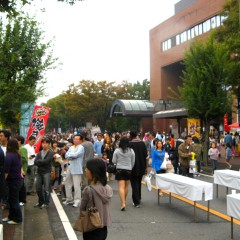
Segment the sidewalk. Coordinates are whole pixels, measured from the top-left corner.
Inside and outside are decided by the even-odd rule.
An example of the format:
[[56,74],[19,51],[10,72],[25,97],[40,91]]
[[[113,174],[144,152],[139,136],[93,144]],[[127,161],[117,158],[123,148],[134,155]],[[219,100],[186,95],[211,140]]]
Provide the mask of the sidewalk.
[[[33,206],[36,202],[37,204],[38,199],[37,195],[33,196],[27,196],[27,202],[22,208],[23,217],[23,221],[22,224],[16,225],[9,225],[6,223],[2,223],[3,229],[3,239],[0,239],[1,240],[20,240],[27,239],[50,240],[54,240],[51,230],[50,224],[48,216],[47,209],[43,209],[35,208]],[[8,211],[7,209],[5,210],[1,210],[1,219],[7,216],[8,215]],[[28,233],[31,233],[31,236],[28,235]]]
[[[221,156],[218,160],[218,169],[225,169],[227,166],[225,162],[225,150],[223,149],[221,149]],[[231,170],[234,170],[239,171],[240,167],[240,156],[234,156],[234,161],[233,159],[230,163],[232,166]],[[207,166],[202,166],[202,169],[205,174],[212,175],[212,169],[211,164],[208,160],[208,162]]]

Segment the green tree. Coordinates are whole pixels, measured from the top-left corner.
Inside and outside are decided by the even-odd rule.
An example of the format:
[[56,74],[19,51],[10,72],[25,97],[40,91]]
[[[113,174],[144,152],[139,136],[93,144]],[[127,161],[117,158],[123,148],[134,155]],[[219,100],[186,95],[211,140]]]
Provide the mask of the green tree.
[[0,122],[6,127],[16,128],[18,126],[20,106],[22,102],[33,102],[44,93],[44,73],[47,69],[51,68],[56,60],[52,56],[52,52],[49,51],[51,47],[51,42],[44,43],[43,36],[43,32],[38,27],[38,23],[32,19],[26,17],[22,17],[14,20],[9,19],[7,24],[5,26],[1,20],[0,23],[0,109],[1,107],[0,116]]
[[[27,4],[31,4],[34,0],[0,0],[0,12],[6,12],[9,16],[14,17],[18,16],[21,11],[18,9],[21,9],[21,6],[23,6]],[[61,2],[65,2],[71,5],[78,1],[85,1],[83,0],[55,0]]]
[[141,83],[133,84],[123,81],[120,83],[101,81],[97,82],[92,80],[81,80],[78,85],[71,84],[68,89],[60,95],[50,100],[46,103],[46,106],[51,108],[51,111],[49,120],[48,129],[56,128],[60,118],[61,120],[61,126],[67,129],[83,126],[89,121],[98,126],[103,130],[107,129],[111,131],[121,131],[132,128],[138,129],[139,125],[139,118],[109,118],[109,115],[112,104],[116,99],[137,99],[142,93],[142,97],[144,100],[143,94],[149,94],[149,82],[145,79],[141,85]]
[[223,118],[224,114],[230,110],[232,101],[230,94],[228,94],[228,89],[226,83],[226,75],[225,66],[228,62],[228,53],[223,45],[216,42],[215,43],[212,36],[204,43],[199,41],[192,44],[188,52],[186,52],[184,61],[185,69],[183,73],[183,85],[180,91],[183,103],[188,112],[189,117],[200,118],[205,128],[204,162],[206,163],[207,157],[207,151],[209,144],[209,138],[210,122],[218,117]]
[[224,9],[222,13],[226,18],[223,23],[223,25],[216,30],[215,39],[219,42],[224,45],[228,54],[229,59],[228,63],[225,67],[225,71],[227,72],[226,77],[226,83],[231,87],[231,91],[235,94],[240,96],[239,88],[240,84],[240,17],[239,8],[240,8],[239,4],[240,4],[238,0],[232,0],[225,3]]

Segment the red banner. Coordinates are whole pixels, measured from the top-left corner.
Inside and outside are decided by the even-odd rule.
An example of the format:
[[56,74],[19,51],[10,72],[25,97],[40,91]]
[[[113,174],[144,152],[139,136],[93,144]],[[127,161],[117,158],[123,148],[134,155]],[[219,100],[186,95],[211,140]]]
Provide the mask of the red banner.
[[224,116],[224,130],[225,132],[229,132],[230,129],[228,125],[228,116],[226,113]]
[[36,143],[34,144],[35,152],[38,153],[41,145],[41,141],[44,135],[45,130],[47,123],[50,111],[50,108],[42,107],[44,106],[39,106],[35,105],[29,127],[28,132],[25,143],[26,145],[28,142],[29,137],[32,136],[36,137]]

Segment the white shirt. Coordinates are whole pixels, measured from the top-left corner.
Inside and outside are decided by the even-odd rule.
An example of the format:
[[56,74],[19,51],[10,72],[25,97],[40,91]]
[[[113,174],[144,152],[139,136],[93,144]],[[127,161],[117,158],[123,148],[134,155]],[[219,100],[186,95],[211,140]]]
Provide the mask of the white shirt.
[[6,156],[6,151],[7,147],[3,146],[1,146],[1,147],[3,151],[5,156]]
[[28,158],[28,166],[30,166],[34,165],[34,163],[35,157],[31,159],[29,157],[32,155],[36,155],[35,151],[34,146],[29,146],[31,145],[27,144],[24,146],[27,150]]

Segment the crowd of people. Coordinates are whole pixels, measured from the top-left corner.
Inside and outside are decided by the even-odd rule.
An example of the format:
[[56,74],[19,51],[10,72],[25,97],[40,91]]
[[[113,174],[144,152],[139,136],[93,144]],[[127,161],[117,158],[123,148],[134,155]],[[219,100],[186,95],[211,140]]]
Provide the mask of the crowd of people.
[[[27,144],[24,145],[25,140],[21,135],[11,137],[9,130],[0,130],[0,168],[1,208],[9,208],[9,215],[1,221],[10,224],[18,224],[22,222],[22,215],[20,205],[24,205],[27,201],[27,196],[37,194],[39,200],[33,207],[41,209],[49,207],[51,191],[55,191],[58,196],[62,198],[64,205],[71,205],[76,208],[86,209],[90,200],[88,192],[93,191],[93,196],[101,217],[103,228],[94,230],[83,234],[84,239],[106,239],[107,233],[107,227],[111,225],[110,208],[110,203],[113,192],[107,182],[112,181],[114,177],[118,184],[120,202],[119,210],[126,211],[127,206],[126,202],[130,184],[132,189],[132,198],[133,206],[137,208],[141,207],[141,189],[143,176],[149,172],[158,174],[167,173],[169,167],[173,173],[191,177],[198,176],[201,171],[203,145],[196,136],[185,135],[177,139],[171,134],[148,132],[143,136],[135,131],[130,131],[122,133],[98,133],[91,137],[84,131],[76,134],[60,135],[46,135],[42,140],[40,152],[36,153],[34,147],[36,136],[30,136]],[[220,155],[219,142],[212,140],[208,152],[212,167],[213,174],[217,167],[217,162]],[[226,168],[232,168],[230,163],[233,158],[233,137],[227,132],[223,142],[226,148]],[[196,173],[190,170],[190,159],[196,160]],[[109,165],[115,165],[117,170],[113,173],[107,171]],[[235,145],[238,140],[236,134]]]

